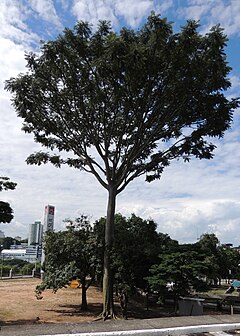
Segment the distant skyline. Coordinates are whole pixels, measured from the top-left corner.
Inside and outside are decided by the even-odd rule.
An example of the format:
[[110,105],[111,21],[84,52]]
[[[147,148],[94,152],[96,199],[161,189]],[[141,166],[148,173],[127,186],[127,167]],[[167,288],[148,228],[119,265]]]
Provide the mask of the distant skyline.
[[[111,20],[114,29],[118,31],[124,25],[136,30],[141,27],[152,10],[173,22],[173,26],[175,33],[190,19],[200,20],[200,32],[205,33],[214,25],[220,23],[229,39],[226,49],[227,57],[232,70],[229,76],[233,86],[226,94],[230,97],[239,96],[240,82],[239,56],[240,52],[240,1],[232,0],[108,0],[0,0],[0,151],[0,176],[7,176],[18,185],[15,191],[0,192],[0,199],[10,203],[14,211],[14,220],[9,224],[0,224],[0,229],[8,236],[28,237],[28,225],[40,220],[43,224],[45,204],[55,205],[55,220],[54,229],[59,230],[65,228],[63,219],[76,217],[83,213],[89,215],[92,221],[106,215],[106,207],[107,193],[91,175],[66,167],[58,169],[50,165],[28,166],[25,161],[30,154],[40,149],[40,145],[33,142],[33,137],[21,131],[22,120],[17,117],[10,100],[10,94],[4,90],[4,81],[25,71],[24,51],[38,51],[41,39],[45,41],[55,39],[65,27],[73,27],[77,20],[88,20],[95,28],[99,19]],[[174,162],[164,171],[161,179],[150,184],[139,178],[130,184],[119,196],[117,202],[117,211],[127,216],[133,213],[144,218],[152,218],[158,225],[158,230],[181,242],[194,242],[203,233],[215,233],[222,243],[232,243],[236,246],[240,245],[240,110],[234,116],[232,128],[228,131],[223,139],[212,141],[217,145],[214,160],[193,160],[189,163],[178,161]]]

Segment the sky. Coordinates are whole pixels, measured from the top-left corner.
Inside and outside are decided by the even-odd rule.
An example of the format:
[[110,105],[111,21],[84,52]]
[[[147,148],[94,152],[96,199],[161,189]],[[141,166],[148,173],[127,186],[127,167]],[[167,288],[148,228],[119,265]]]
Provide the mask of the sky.
[[[141,27],[152,10],[173,22],[174,31],[178,32],[188,19],[200,20],[200,32],[204,34],[214,25],[219,23],[224,29],[229,39],[226,49],[229,64],[233,68],[229,76],[233,87],[225,93],[227,97],[239,97],[240,81],[239,56],[240,52],[240,0],[30,0],[0,0],[0,176],[7,176],[18,185],[15,191],[1,192],[0,199],[9,202],[14,211],[14,218],[10,224],[0,224],[0,228],[7,236],[27,238],[29,225],[35,221],[43,219],[45,205],[50,204],[56,206],[54,230],[63,230],[65,226],[63,220],[67,218],[75,218],[82,214],[88,215],[92,222],[106,214],[107,193],[91,175],[68,167],[56,168],[50,165],[35,166],[27,165],[25,161],[30,154],[42,148],[34,142],[32,136],[26,134],[21,130],[22,122],[11,105],[11,95],[4,90],[4,81],[26,71],[25,52],[33,51],[38,53],[40,41],[54,40],[65,27],[72,28],[78,20],[89,21],[95,28],[99,20],[105,19],[111,21],[114,30],[118,31],[123,25],[136,30]],[[133,213],[146,219],[153,219],[158,225],[158,231],[169,234],[171,238],[176,239],[181,243],[194,243],[203,233],[215,233],[221,243],[231,243],[235,246],[240,246],[240,110],[234,113],[232,128],[226,132],[224,139],[213,141],[217,147],[213,160],[193,160],[188,163],[176,161],[166,168],[160,180],[148,183],[142,178],[135,179],[118,197],[116,211],[128,217]]]

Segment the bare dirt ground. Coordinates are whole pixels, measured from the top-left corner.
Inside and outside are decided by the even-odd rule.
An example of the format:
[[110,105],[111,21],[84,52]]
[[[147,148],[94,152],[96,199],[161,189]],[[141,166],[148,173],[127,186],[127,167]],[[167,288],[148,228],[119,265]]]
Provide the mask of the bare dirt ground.
[[[88,289],[87,294],[88,306],[89,310],[85,312],[80,311],[81,297],[81,288],[75,289],[68,287],[60,290],[55,294],[50,290],[43,291],[43,299],[37,300],[35,296],[35,288],[40,283],[41,279],[31,278],[26,279],[21,278],[9,280],[0,280],[0,325],[38,323],[70,323],[91,321],[97,319],[102,310],[102,294],[101,290],[93,286]],[[146,311],[144,300],[139,297],[134,299],[130,298],[128,306],[128,319],[137,319],[157,317],[172,316],[171,310],[166,311],[167,308],[151,307]],[[116,313],[119,318],[122,318],[120,310],[119,302],[116,298],[115,305]]]
[[101,291],[94,287],[89,287],[87,294],[89,308],[89,312],[81,312],[80,308],[81,300],[81,289],[73,289],[69,287],[60,290],[55,294],[50,290],[43,291],[43,299],[37,300],[35,296],[35,287],[40,283],[40,279],[31,278],[29,279],[20,279],[4,280],[0,281],[0,325],[7,324],[41,323],[81,322],[95,320],[101,311],[102,295]]

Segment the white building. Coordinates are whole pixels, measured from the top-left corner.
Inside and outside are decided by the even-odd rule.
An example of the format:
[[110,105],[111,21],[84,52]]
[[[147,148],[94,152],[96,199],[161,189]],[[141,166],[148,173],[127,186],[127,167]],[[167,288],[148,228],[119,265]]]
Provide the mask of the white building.
[[28,245],[40,245],[42,244],[43,226],[40,221],[35,221],[35,223],[29,225],[29,230]]
[[3,249],[1,252],[1,259],[3,260],[7,260],[18,259],[26,261],[31,263],[40,262],[41,260],[42,249],[37,246],[29,246],[25,248],[19,248]]
[[25,260],[26,250],[27,249],[3,249],[1,252],[1,258],[2,260],[17,259]]

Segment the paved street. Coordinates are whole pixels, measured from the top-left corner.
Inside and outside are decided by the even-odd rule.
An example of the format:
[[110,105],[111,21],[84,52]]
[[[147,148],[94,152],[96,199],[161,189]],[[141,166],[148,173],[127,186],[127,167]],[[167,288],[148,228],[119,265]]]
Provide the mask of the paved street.
[[[97,336],[104,335],[113,336],[126,335],[126,330],[130,335],[155,335],[168,336],[173,335],[175,336],[182,335],[211,332],[211,335],[218,336],[229,334],[233,335],[235,330],[240,330],[240,315],[204,315],[202,316],[187,316],[138,320],[120,320],[100,321],[84,323],[47,324],[22,325],[10,326],[1,326],[0,336],[20,336],[63,335],[67,336],[72,335],[90,335],[95,332]],[[221,332],[227,332],[224,334]]]

